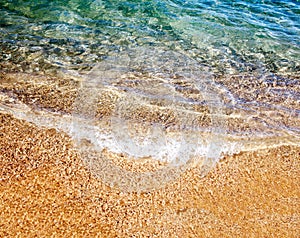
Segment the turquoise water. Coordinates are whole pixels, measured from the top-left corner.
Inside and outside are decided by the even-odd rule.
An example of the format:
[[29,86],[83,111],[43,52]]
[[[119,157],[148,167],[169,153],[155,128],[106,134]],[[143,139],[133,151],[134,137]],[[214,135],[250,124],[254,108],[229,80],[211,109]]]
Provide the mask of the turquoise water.
[[299,75],[300,67],[300,1],[232,1],[170,0],[124,1],[120,0],[108,1],[97,0],[45,1],[34,1],[0,0],[0,61],[12,63],[8,67],[29,72],[59,68],[81,70],[88,70],[108,56],[124,51],[137,46],[151,46],[183,53],[200,63],[207,66],[216,74],[234,74],[246,72],[250,74],[254,72],[288,73],[294,75]]

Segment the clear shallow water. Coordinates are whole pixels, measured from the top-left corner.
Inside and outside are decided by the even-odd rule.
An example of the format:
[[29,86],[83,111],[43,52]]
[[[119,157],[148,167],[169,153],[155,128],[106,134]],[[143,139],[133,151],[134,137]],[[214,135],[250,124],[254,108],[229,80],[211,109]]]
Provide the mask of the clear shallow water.
[[[255,136],[264,138],[271,135],[292,136],[292,141],[299,139],[300,89],[300,1],[202,1],[198,0],[184,1],[100,1],[73,1],[0,1],[0,66],[2,71],[33,72],[39,71],[50,73],[63,70],[66,74],[77,72],[86,78],[80,97],[86,98],[98,93],[95,88],[106,88],[126,93],[119,105],[116,117],[133,114],[131,109],[137,101],[149,105],[156,104],[171,110],[176,109],[176,115],[181,118],[178,127],[190,130],[227,133],[233,136],[248,138]],[[210,115],[207,124],[200,125],[196,118],[197,111],[206,110]],[[87,111],[82,107],[79,115]],[[83,105],[87,102],[79,101]]]
[[[74,74],[83,78],[72,116],[57,117],[45,112],[39,114],[10,107],[0,107],[18,116],[43,126],[53,126],[72,134],[79,144],[84,140],[90,145],[80,145],[89,165],[93,164],[91,170],[104,171],[102,167],[93,166],[98,163],[89,151],[99,152],[106,148],[115,153],[123,153],[130,157],[139,158],[151,157],[178,165],[186,164],[191,158],[201,157],[198,162],[211,165],[224,154],[288,144],[300,144],[300,1],[203,1],[197,0],[179,1],[145,1],[84,1],[80,0],[62,1],[0,1],[0,67],[1,71],[34,72]],[[144,188],[154,175],[150,173],[144,178],[126,173],[122,171],[115,179],[116,183],[127,176],[138,185],[133,190]],[[99,104],[109,108],[111,103],[115,105],[112,115],[106,119],[98,115]],[[149,188],[157,186],[164,180],[160,175],[173,173],[173,167],[169,167],[155,175],[158,179]],[[106,95],[111,98],[108,103],[100,101]]]
[[92,0],[82,1],[78,0],[64,1],[6,1],[0,0],[0,35],[1,59],[16,64],[17,69],[32,70],[45,70],[54,66],[71,69],[89,69],[110,55],[138,46],[153,46],[162,47],[166,50],[180,51],[201,63],[209,66],[213,72],[221,74],[248,72],[299,73],[300,43],[300,24],[299,20],[300,8],[300,1],[202,1],[198,0],[182,1],[158,1],[154,0],[142,1],[108,1]]

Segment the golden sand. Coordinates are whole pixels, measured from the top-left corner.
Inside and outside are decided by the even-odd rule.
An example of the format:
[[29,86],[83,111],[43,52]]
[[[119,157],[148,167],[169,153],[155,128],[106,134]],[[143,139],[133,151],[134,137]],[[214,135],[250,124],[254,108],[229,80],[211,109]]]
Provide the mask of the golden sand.
[[[159,190],[145,193],[123,193],[114,188],[108,187],[90,173],[85,167],[69,136],[54,129],[45,129],[15,118],[7,113],[0,113],[0,237],[146,237],[299,237],[300,217],[300,147],[286,146],[250,152],[245,152],[224,158],[205,177],[201,177],[200,168],[191,168],[176,181]],[[17,84],[5,92],[13,92],[18,98],[28,104],[39,105],[68,112],[72,100],[68,96],[62,104],[54,99],[55,95],[50,92],[43,97],[35,89],[24,98],[24,91],[16,90],[22,84]],[[69,85],[65,91],[60,91],[62,98],[68,93],[74,93]],[[36,100],[25,101],[30,97]]]
[[300,221],[300,202],[299,198],[300,186],[300,148],[290,147],[281,147],[276,149],[243,153],[224,159],[205,178],[199,178],[197,168],[187,172],[177,181],[163,189],[154,192],[142,194],[123,194],[104,185],[87,172],[73,147],[69,137],[50,129],[40,129],[23,121],[15,119],[8,115],[1,114],[0,146],[1,150],[0,215],[0,236],[4,237],[63,236],[67,236],[132,237],[175,237],[179,236],[190,237],[235,237],[239,236],[252,237],[298,237]]

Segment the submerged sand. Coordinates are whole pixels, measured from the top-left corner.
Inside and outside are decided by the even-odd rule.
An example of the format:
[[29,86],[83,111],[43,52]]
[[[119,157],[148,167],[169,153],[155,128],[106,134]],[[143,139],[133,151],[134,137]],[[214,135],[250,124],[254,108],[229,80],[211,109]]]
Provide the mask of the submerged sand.
[[[201,177],[201,168],[197,167],[189,169],[179,179],[156,191],[144,193],[124,193],[115,188],[111,188],[95,177],[85,167],[71,139],[67,134],[51,129],[41,128],[22,120],[15,118],[7,112],[0,112],[0,237],[32,237],[36,236],[73,237],[299,237],[300,217],[300,146],[280,146],[273,148],[246,152],[224,157],[206,176]],[[6,94],[11,94],[28,105],[33,105],[68,113],[72,102],[72,94],[76,94],[74,85],[61,85],[53,87],[57,91],[45,93],[41,84],[31,84],[30,88],[23,84],[3,83],[1,90]],[[60,82],[45,76],[45,81],[51,82],[55,85]],[[65,101],[56,101],[58,95]],[[35,85],[35,90],[29,91],[32,86]],[[2,80],[8,80],[6,75]]]

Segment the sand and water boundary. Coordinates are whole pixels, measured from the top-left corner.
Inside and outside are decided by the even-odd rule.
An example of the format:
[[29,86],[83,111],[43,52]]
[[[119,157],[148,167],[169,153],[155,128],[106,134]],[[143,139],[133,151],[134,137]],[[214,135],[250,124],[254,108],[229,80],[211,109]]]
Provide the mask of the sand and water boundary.
[[[17,118],[5,111],[0,111],[0,236],[7,237],[61,236],[96,237],[248,237],[298,237],[300,222],[300,184],[300,147],[287,145],[255,150],[226,156],[204,176],[199,176],[201,168],[195,167],[189,169],[177,180],[158,190],[142,193],[124,193],[109,187],[91,173],[84,164],[69,135],[54,129],[41,127]],[[20,84],[20,78],[27,79],[27,74],[1,74],[1,100],[7,105],[15,103],[12,99],[31,107],[45,108],[53,112],[70,113],[76,92],[78,79],[64,80],[49,76],[30,76],[31,81],[23,80]],[[109,114],[110,108],[106,107],[100,113]],[[153,169],[146,161],[144,167]],[[135,170],[134,165],[128,168]]]

